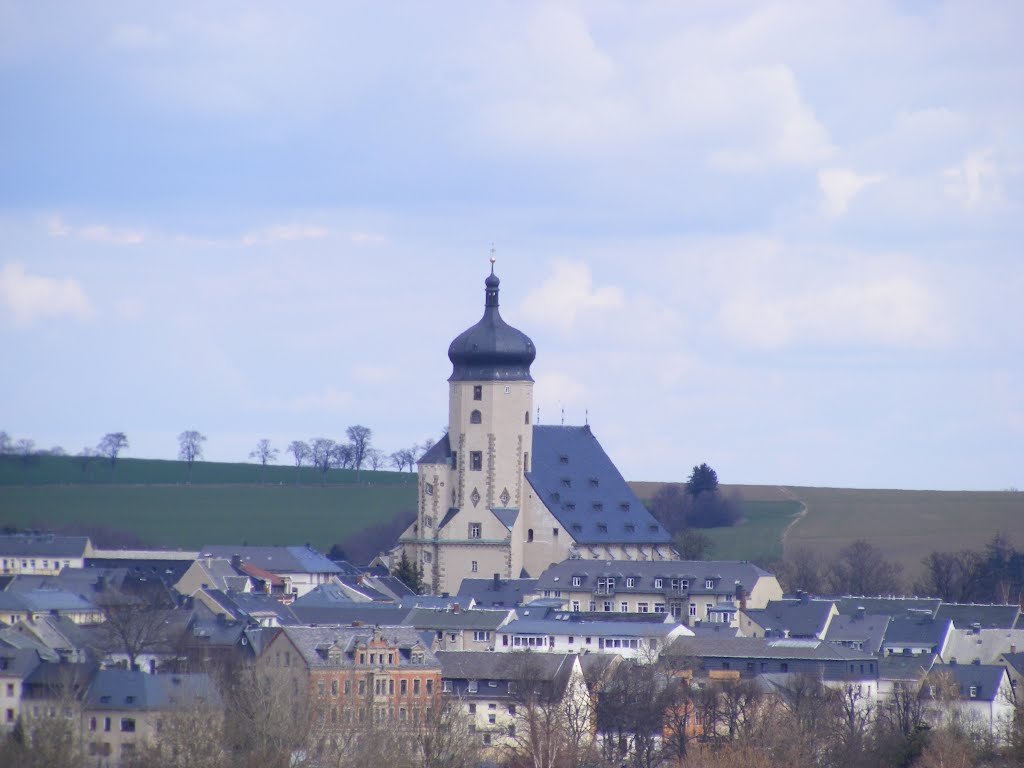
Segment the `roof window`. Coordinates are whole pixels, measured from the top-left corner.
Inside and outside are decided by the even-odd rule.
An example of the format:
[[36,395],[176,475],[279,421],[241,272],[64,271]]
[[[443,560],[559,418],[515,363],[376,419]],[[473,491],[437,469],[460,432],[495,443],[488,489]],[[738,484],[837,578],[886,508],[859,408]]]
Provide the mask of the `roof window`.
[[599,479],[593,476],[589,478],[589,482],[591,486],[597,488],[599,485]]
[[561,464],[566,465],[569,463],[569,456],[566,454],[560,454],[559,459],[559,460]]
[[658,532],[659,528],[660,527],[656,524],[650,524],[649,526],[649,530],[654,533]]
[[633,533],[635,532],[635,525],[633,524],[626,524],[625,527],[626,532]]
[[592,506],[594,511],[597,512],[602,512],[603,510],[603,503],[601,502],[593,502]]
[[596,526],[598,527],[597,528],[599,533],[607,533],[608,529],[606,524],[601,523]]
[[571,512],[575,511],[576,507],[575,503],[571,502],[566,502],[565,507],[566,511],[570,511]]
[[571,487],[571,478],[567,477],[563,477],[562,479],[561,477],[561,482],[562,486],[567,488]]
[[582,526],[579,524],[573,524],[572,527],[573,531],[578,533],[583,531],[582,530]]
[[620,511],[629,511],[630,509],[630,503],[628,502],[623,502],[619,504],[619,507]]

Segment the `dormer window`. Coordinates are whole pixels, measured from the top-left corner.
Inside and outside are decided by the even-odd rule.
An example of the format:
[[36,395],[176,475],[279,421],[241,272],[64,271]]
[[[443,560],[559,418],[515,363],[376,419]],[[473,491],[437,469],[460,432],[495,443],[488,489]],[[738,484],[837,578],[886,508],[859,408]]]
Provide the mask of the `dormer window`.
[[593,507],[594,512],[602,512],[603,510],[603,503],[599,502],[593,502],[592,508]]
[[629,502],[622,502],[619,506],[620,511],[627,512],[630,510],[630,506]]
[[599,479],[596,477],[590,477],[589,480],[590,486],[595,488],[599,487]]
[[581,533],[582,531],[582,527],[581,525],[577,523],[578,524],[573,524],[572,527],[573,531],[577,533]]
[[567,477],[563,477],[561,480],[561,483],[563,487],[570,488],[571,486],[571,479]]
[[649,527],[650,532],[655,533],[659,532],[659,526],[655,524],[650,524]]
[[635,531],[635,525],[631,524],[626,524],[625,527],[626,532],[630,533],[634,533]]
[[572,586],[575,587],[580,587],[581,585],[581,577],[579,576],[573,576],[572,579]]
[[567,465],[569,462],[569,458],[567,454],[561,454],[559,457],[560,464]]
[[473,399],[476,401],[482,401],[482,385],[474,385],[473,390]]
[[482,416],[481,411],[477,410],[473,410],[470,415],[470,424],[482,424]]
[[714,580],[712,579],[706,579],[705,582],[705,587],[706,589],[710,589],[714,588]]
[[606,524],[601,523],[597,525],[597,529],[599,533],[607,533],[608,529]]
[[663,579],[661,578],[655,578],[654,581],[654,588],[659,589],[663,588]]
[[626,580],[626,587],[629,588],[633,588],[635,585],[635,578],[629,576]]
[[576,507],[575,503],[569,502],[565,505],[566,512],[567,511],[571,512],[575,511]]

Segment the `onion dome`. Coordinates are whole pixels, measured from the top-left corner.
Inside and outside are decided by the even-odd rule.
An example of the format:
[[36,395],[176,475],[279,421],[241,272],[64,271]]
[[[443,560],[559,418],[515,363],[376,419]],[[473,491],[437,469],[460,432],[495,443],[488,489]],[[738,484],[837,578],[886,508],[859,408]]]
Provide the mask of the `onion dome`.
[[494,274],[492,260],[492,271],[485,281],[485,305],[483,317],[473,326],[461,333],[449,346],[448,356],[453,364],[453,372],[448,381],[533,381],[529,369],[536,356],[536,351],[532,340],[525,334],[509,325],[500,317],[498,301],[500,279]]

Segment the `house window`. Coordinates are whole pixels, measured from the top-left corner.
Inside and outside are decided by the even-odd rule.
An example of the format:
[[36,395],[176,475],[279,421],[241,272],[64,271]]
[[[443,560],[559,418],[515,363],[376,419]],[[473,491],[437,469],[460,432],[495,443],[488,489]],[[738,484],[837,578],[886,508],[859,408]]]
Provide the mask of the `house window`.
[[663,614],[667,612],[665,603],[654,603],[654,613]]
[[470,451],[470,471],[482,471],[482,451]]
[[527,534],[527,541],[528,543],[533,542],[534,538],[534,533],[533,529],[528,529]]
[[606,524],[601,523],[597,525],[598,532],[601,533],[607,533],[608,529]]
[[599,502],[594,502],[592,505],[593,510],[596,512],[602,512],[603,510],[603,503]]
[[529,456],[530,456],[529,452],[524,452],[524,471],[529,472],[530,470],[530,463]]
[[685,579],[680,581],[680,585],[681,583],[681,589],[686,590],[688,590],[689,585],[689,581]]
[[620,612],[624,613],[628,612],[628,602],[623,600],[620,604]]
[[581,585],[581,577],[579,576],[573,576],[572,579],[572,586],[575,587],[580,587]]
[[479,642],[488,642],[490,639],[490,631],[474,631],[473,637],[474,641]]
[[577,600],[573,600],[571,606],[572,604],[572,611],[575,612],[579,612],[580,610],[580,602]]
[[482,424],[482,416],[480,410],[473,410],[470,415],[470,424]]
[[553,528],[553,538],[557,540],[559,533],[559,529],[557,528]]
[[694,603],[690,603],[689,608],[689,614],[692,618],[697,616],[697,605]]
[[970,686],[969,692],[970,698],[977,698],[978,694],[978,687],[976,686]]
[[472,693],[476,693],[478,689],[478,682],[475,680],[469,680],[467,687],[468,692]]
[[654,581],[654,587],[657,589],[662,589],[663,587],[663,579],[661,578],[655,578]]
[[470,523],[468,536],[471,539],[481,539],[481,523]]
[[788,663],[784,662],[780,664],[780,670],[785,673],[788,672]]
[[496,724],[496,714],[489,714],[488,717],[488,722],[491,726],[492,725]]
[[529,425],[530,423],[530,416],[529,411],[526,411],[524,415],[524,424]]
[[471,561],[471,570],[474,574],[478,572],[478,561]]
[[597,611],[596,610],[596,601],[589,601],[588,607],[588,611],[592,613]]
[[433,695],[433,679],[426,679],[426,691],[427,695]]
[[442,692],[447,693],[452,693],[452,682],[449,680],[442,680]]
[[508,385],[507,384],[504,388],[504,393],[506,394],[510,394],[511,392],[511,387]]
[[422,554],[422,558],[423,562],[428,564],[432,562],[432,553],[428,551],[424,551]]
[[613,607],[612,601],[603,601],[603,612],[611,612]]
[[639,602],[637,608],[639,613],[649,613],[649,603],[645,602]]
[[629,588],[633,588],[635,585],[635,578],[629,576],[626,580],[626,587]]
[[473,398],[476,402],[482,400],[482,385],[474,385],[473,390]]
[[706,579],[705,582],[705,588],[708,589],[712,589],[714,586],[714,580],[710,579]]
[[136,729],[136,722],[134,718],[121,718],[120,728],[121,732],[134,733]]

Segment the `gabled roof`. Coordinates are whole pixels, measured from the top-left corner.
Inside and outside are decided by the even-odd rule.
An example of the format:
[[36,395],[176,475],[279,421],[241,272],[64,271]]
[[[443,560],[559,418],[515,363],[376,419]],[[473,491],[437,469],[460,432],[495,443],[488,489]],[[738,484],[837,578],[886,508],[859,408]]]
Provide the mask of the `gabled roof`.
[[927,646],[940,653],[945,640],[952,629],[952,622],[948,620],[941,621],[927,618],[921,619],[894,617],[890,621],[885,633],[883,645],[887,647],[897,647],[901,645],[912,646]]
[[950,619],[957,629],[969,629],[977,626],[982,629],[1012,629],[1018,625],[1020,614],[1020,607],[1016,605],[991,605],[943,603],[937,608],[936,619]]
[[123,587],[128,571],[123,568],[63,568],[58,575],[45,575],[23,574],[14,576],[4,591],[11,592],[26,592],[40,589],[63,590],[82,595],[88,595],[108,588],[119,589]]
[[671,537],[649,513],[625,481],[588,426],[535,426],[533,430],[533,444],[532,471],[525,475],[538,497],[573,539],[582,545],[599,546],[606,544],[671,544]]
[[63,536],[52,534],[5,534],[0,536],[0,552],[7,556],[13,555],[18,556],[35,557],[82,558],[90,545],[89,538],[84,536]]
[[831,598],[842,615],[855,615],[861,607],[866,613],[873,614],[919,618],[930,616],[934,617],[941,603],[939,598],[924,598],[845,596]]
[[234,555],[238,555],[243,563],[251,563],[271,573],[340,573],[341,569],[322,554],[310,548],[302,546],[247,546],[225,545],[207,545],[201,549],[201,556],[212,556],[230,560]]
[[0,678],[15,678],[23,680],[42,662],[39,652],[34,648],[9,648],[0,650]]
[[427,608],[414,608],[405,619],[403,623],[421,630],[427,629],[436,630],[496,630],[509,616],[511,610],[477,610],[459,611],[439,610]]
[[669,652],[673,655],[722,658],[796,660],[860,662],[875,661],[875,657],[864,652],[835,645],[820,640],[706,636],[682,637],[671,645]]
[[292,611],[300,621],[309,624],[345,626],[358,621],[370,626],[397,626],[402,624],[411,609],[398,606],[369,603],[354,603],[350,605],[339,605],[331,607],[307,607],[293,603],[291,607]]
[[449,436],[446,432],[445,435],[429,449],[418,459],[417,464],[421,465],[426,464],[450,464],[451,454]]
[[885,615],[875,615],[866,614],[853,616],[839,615],[832,618],[825,636],[825,640],[838,644],[859,643],[865,651],[875,654],[879,652],[890,617]]
[[[932,667],[928,677],[937,676],[941,674],[949,674],[959,684],[960,700],[975,700],[993,702],[999,694],[1000,687],[1007,673],[1004,667],[1000,665],[966,664],[955,664],[953,665],[936,665]],[[971,689],[974,689],[975,695],[971,696]]]
[[506,653],[467,651],[440,651],[435,654],[441,663],[442,679],[486,680],[521,680],[527,673],[531,679],[546,682],[560,682],[563,690],[571,675],[573,666],[577,658],[576,654],[538,653],[521,651]]
[[[643,560],[592,560],[576,559],[554,564],[544,571],[537,580],[536,590],[568,590],[572,589],[593,590],[599,578],[615,577],[615,593],[641,593],[666,590],[670,587],[672,579],[687,580],[689,592],[703,594],[734,594],[737,581],[749,594],[760,578],[773,575],[753,563],[742,561]],[[580,587],[573,587],[571,579],[576,576],[580,577]],[[634,579],[634,587],[628,587],[625,580],[630,577]],[[663,580],[662,587],[656,587],[654,581],[659,578]],[[706,589],[704,583],[710,579],[713,583],[712,588]]]
[[920,680],[925,673],[935,665],[941,665],[941,661],[936,654],[921,654],[917,655],[894,655],[879,657],[879,679],[906,683],[915,683]]
[[[437,661],[429,647],[425,645],[417,630],[412,627],[395,626],[367,627],[305,627],[283,627],[280,632],[288,638],[310,668],[352,666],[355,662],[354,653],[359,647],[364,646],[378,634],[390,645],[398,648],[400,652],[394,662],[399,666],[413,666],[409,651],[418,647],[424,654],[424,663],[415,665],[419,667],[437,666]],[[334,662],[327,651],[333,647],[341,650],[341,657]]]
[[206,704],[212,707],[220,707],[220,695],[210,676],[204,673],[196,674],[149,674],[139,671],[113,670],[98,670],[95,675],[85,697],[85,709],[93,711],[121,711],[130,710],[144,711],[191,708],[200,705]]
[[293,607],[333,607],[341,605],[348,606],[356,604],[350,594],[338,584],[330,583],[317,586],[297,599],[292,603]]
[[38,589],[19,593],[7,592],[0,592],[0,611],[58,612],[82,612],[98,610],[95,605],[79,595],[60,589]]
[[513,607],[522,603],[524,597],[533,592],[538,581],[534,579],[499,579],[496,586],[494,579],[478,579],[464,578],[460,586],[458,597],[472,597],[480,607]]
[[814,637],[824,635],[834,605],[829,601],[790,599],[768,601],[764,609],[748,609],[744,614],[764,629],[766,633],[771,632],[773,636]]

